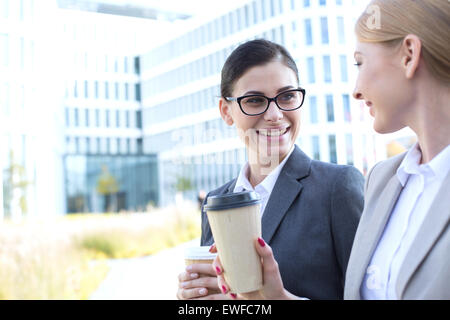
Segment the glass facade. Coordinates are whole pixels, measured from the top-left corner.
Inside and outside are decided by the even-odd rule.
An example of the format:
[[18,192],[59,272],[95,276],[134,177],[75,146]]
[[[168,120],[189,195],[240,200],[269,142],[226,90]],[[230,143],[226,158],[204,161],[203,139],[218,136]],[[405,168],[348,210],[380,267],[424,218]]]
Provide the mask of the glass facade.
[[148,204],[158,205],[158,186],[159,188],[157,161],[156,156],[146,155],[109,156],[87,155],[68,155],[64,158],[67,213],[84,212],[118,212],[122,210],[132,211],[136,210],[143,211]]

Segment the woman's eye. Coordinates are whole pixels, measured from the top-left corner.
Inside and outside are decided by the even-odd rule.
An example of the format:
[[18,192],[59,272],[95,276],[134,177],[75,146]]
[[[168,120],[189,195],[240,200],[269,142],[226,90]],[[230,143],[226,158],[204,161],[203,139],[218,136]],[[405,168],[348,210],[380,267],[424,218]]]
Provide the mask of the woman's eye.
[[294,98],[294,95],[291,93],[287,94],[285,94],[280,97],[282,101],[283,100],[286,101],[291,99]]
[[356,62],[354,65],[358,67],[362,65],[362,63]]
[[245,103],[260,104],[264,102],[264,99],[262,98],[257,97],[253,98],[250,98],[245,101]]

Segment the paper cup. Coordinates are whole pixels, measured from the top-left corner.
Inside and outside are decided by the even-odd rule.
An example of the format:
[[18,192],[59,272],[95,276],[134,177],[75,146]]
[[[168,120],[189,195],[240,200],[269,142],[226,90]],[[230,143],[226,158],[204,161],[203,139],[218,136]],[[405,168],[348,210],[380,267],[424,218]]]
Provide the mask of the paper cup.
[[192,247],[186,248],[184,257],[185,259],[185,264],[187,265],[200,263],[201,264],[212,264],[214,260],[217,255],[216,253],[211,253],[209,252],[210,246],[200,246],[196,247]]
[[244,191],[246,192],[233,193],[220,196],[212,196],[208,198],[205,208],[214,239],[221,262],[224,269],[224,277],[230,288],[230,291],[234,293],[243,293],[255,291],[262,287],[262,268],[260,258],[255,249],[255,241],[261,234],[260,199],[255,192]]

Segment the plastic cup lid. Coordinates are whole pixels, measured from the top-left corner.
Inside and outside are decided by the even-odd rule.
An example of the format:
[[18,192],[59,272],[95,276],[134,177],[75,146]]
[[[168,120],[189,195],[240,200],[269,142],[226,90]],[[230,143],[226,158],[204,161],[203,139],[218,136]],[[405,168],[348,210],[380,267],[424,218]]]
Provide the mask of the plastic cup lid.
[[260,203],[261,199],[257,193],[253,191],[242,191],[244,192],[231,193],[222,195],[212,196],[208,197],[206,205],[204,207],[205,210],[210,211],[218,210],[231,209],[240,207],[249,206]]

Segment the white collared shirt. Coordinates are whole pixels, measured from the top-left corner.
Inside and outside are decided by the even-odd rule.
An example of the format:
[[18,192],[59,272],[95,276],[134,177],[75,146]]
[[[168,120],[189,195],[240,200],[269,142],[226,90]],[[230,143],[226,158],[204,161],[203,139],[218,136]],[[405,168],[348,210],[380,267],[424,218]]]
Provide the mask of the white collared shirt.
[[279,175],[287,160],[293,152],[295,144],[293,145],[287,156],[283,160],[271,173],[264,178],[264,180],[253,188],[248,178],[249,174],[249,163],[247,162],[241,169],[234,188],[233,192],[251,191],[255,191],[260,197],[262,201],[261,204],[261,217],[263,214],[266,206],[271,193],[277,180]]
[[372,257],[366,272],[364,280],[361,286],[361,298],[366,299],[398,299],[396,292],[396,285],[400,269],[426,215],[450,168],[450,144],[429,162],[425,164],[420,164],[422,154],[418,142],[408,152],[397,170],[396,174],[403,188],[398,199]]

